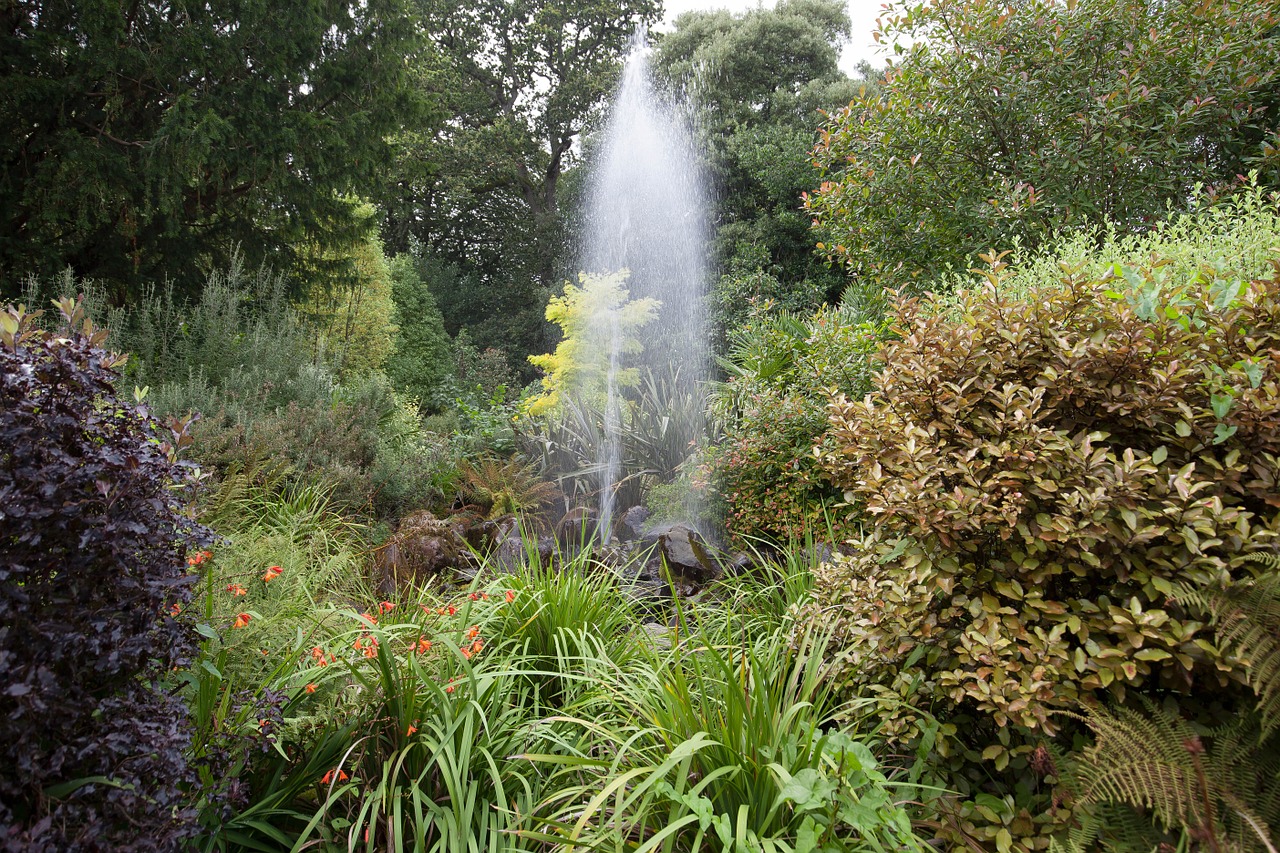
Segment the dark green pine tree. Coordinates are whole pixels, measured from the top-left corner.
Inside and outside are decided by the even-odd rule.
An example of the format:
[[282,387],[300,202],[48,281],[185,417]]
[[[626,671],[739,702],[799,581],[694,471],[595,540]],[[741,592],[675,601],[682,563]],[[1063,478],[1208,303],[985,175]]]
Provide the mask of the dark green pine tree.
[[198,287],[209,267],[221,266],[238,246],[250,264],[268,259],[279,268],[292,264],[291,246],[346,241],[355,222],[349,194],[367,192],[388,155],[385,137],[404,123],[425,121],[425,100],[413,80],[414,57],[426,49],[403,0],[311,0],[209,0],[205,2],[66,0],[13,0],[0,4],[0,293],[12,295],[24,275],[48,275],[66,267],[107,283],[115,300],[125,300],[147,283],[168,279],[183,290]]

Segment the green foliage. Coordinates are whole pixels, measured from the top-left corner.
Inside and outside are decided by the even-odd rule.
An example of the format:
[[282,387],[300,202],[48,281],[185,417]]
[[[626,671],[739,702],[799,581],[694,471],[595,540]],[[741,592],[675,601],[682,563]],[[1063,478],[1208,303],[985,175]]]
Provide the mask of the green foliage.
[[[1182,830],[1207,850],[1274,851],[1273,828],[1280,820],[1280,753],[1275,743],[1263,744],[1255,716],[1249,715],[1206,732],[1148,702],[1145,713],[1126,708],[1090,710],[1086,720],[1095,742],[1072,757],[1064,771],[1078,807],[1086,813],[1103,805],[1126,806],[1147,817],[1146,821],[1166,830]],[[1112,827],[1088,821],[1081,832],[1073,833],[1065,840],[1071,850],[1086,851],[1099,835],[1107,835]],[[1161,837],[1150,827],[1144,847],[1155,847]]]
[[[621,510],[640,504],[654,488],[689,476],[689,469],[699,455],[705,421],[701,392],[683,380],[677,367],[665,375],[648,368],[640,368],[636,388],[623,388],[620,401],[619,476],[614,485],[615,505]],[[558,481],[567,496],[591,502],[598,498],[600,474],[599,450],[604,444],[605,407],[579,399],[566,399],[554,416],[522,420],[520,441],[523,452],[539,460],[543,471]],[[691,504],[705,510],[701,488],[696,487],[687,495]],[[681,516],[686,521],[698,515]]]
[[[1208,268],[1217,278],[1265,278],[1280,244],[1280,194],[1259,187],[1254,174],[1234,195],[1215,200],[1205,193],[1196,194],[1185,211],[1173,212],[1141,232],[1128,231],[1110,223],[1071,231],[1034,250],[1018,249],[1005,258],[1009,265],[1001,280],[1001,292],[1011,298],[1032,299],[1038,290],[1059,286],[1064,267],[1080,275],[1098,279],[1119,267],[1136,269],[1159,257],[1162,277],[1171,282],[1191,280]],[[965,287],[972,273],[956,274],[940,278],[937,290],[947,292]],[[950,306],[951,298],[940,294],[941,301]]]
[[812,617],[837,628],[840,679],[849,690],[876,696],[887,734],[910,743],[919,739],[924,718],[900,704],[905,697],[946,720],[936,752],[963,793],[982,786],[1012,795],[1039,741],[1061,729],[1056,711],[1094,700],[1123,702],[1130,693],[1178,695],[1187,713],[1212,719],[1252,705],[1251,663],[1213,636],[1200,613],[1179,605],[1172,595],[1180,583],[1202,590],[1251,576],[1250,553],[1273,549],[1280,526],[1275,500],[1280,454],[1280,382],[1271,353],[1280,339],[1280,275],[1252,281],[1216,276],[1208,267],[1193,279],[1167,280],[1155,259],[1100,280],[1068,274],[1058,288],[1037,290],[1027,302],[1002,297],[1003,263],[994,262],[987,284],[961,294],[949,313],[933,299],[900,301],[893,322],[902,339],[885,344],[873,393],[860,402],[839,395],[832,401],[823,462],[847,499],[875,528],[818,572]]
[[368,370],[341,385],[323,355],[324,348],[285,297],[282,278],[263,269],[251,277],[237,264],[228,271],[212,273],[196,302],[183,301],[169,287],[105,315],[115,344],[132,352],[131,379],[148,390],[148,397],[158,414],[202,414],[192,430],[197,439],[192,458],[215,471],[277,471],[282,463],[291,467],[293,476],[305,480],[321,476],[341,505],[387,519],[444,498],[457,467],[447,442],[423,431],[416,407],[398,398],[383,375]]
[[398,330],[394,350],[386,364],[386,372],[396,389],[414,401],[422,412],[429,413],[442,409],[450,402],[445,395],[455,372],[451,342],[445,330],[442,316],[434,296],[417,269],[418,259],[403,253],[391,261],[389,270],[395,307],[394,322]]
[[536,416],[553,411],[566,396],[571,395],[598,406],[605,404],[608,379],[612,373],[618,388],[634,387],[640,379],[636,367],[623,367],[622,358],[638,355],[644,349],[636,333],[657,316],[661,303],[651,298],[630,299],[624,284],[629,274],[624,271],[606,275],[579,274],[580,287],[566,282],[563,297],[552,297],[546,311],[546,319],[561,327],[563,338],[553,354],[529,356],[529,361],[543,372],[543,393],[527,401],[527,413]]
[[0,92],[0,289],[11,295],[24,275],[50,276],[69,264],[78,275],[108,282],[116,305],[143,292],[146,282],[169,280],[185,296],[199,289],[207,269],[227,266],[238,246],[254,264],[266,261],[293,270],[292,252],[305,244],[340,245],[353,235],[355,209],[341,194],[375,181],[389,154],[385,137],[401,123],[425,121],[423,93],[412,90],[409,70],[424,50],[407,3],[383,0],[355,6],[342,2],[215,2],[177,9],[157,1],[108,6],[90,3],[8,3],[0,16]]
[[849,36],[849,19],[843,4],[826,0],[789,0],[771,8],[757,8],[736,16],[724,11],[689,12],[678,17],[674,31],[659,37],[653,60],[654,71],[670,88],[686,93],[696,111],[699,135],[718,188],[715,247],[724,273],[713,296],[718,345],[723,345],[725,334],[746,318],[741,315],[745,298],[778,299],[785,309],[808,313],[837,296],[844,283],[838,271],[827,270],[814,255],[808,219],[799,208],[800,195],[812,186],[811,154],[820,111],[846,104],[859,90],[837,67],[839,44]]
[[657,0],[580,0],[571,3],[433,0],[422,4],[421,24],[439,57],[422,69],[424,87],[438,96],[454,120],[446,134],[408,128],[399,139],[400,154],[382,204],[388,215],[384,232],[393,251],[406,251],[413,239],[449,268],[449,274],[429,283],[440,304],[450,335],[466,327],[479,349],[503,349],[513,369],[533,378],[523,356],[545,349],[542,309],[562,278],[569,238],[562,183],[579,158],[579,138],[615,88],[622,59],[636,26],[655,23],[660,13]]
[[643,721],[635,728],[581,721],[596,748],[563,764],[583,782],[560,789],[549,799],[548,840],[591,849],[617,849],[626,843],[661,851],[798,850],[848,851],[921,849],[904,810],[893,800],[894,788],[867,744],[829,726],[830,692],[824,678],[821,640],[809,640],[792,649],[784,632],[772,631],[751,640],[735,637],[731,620],[712,623],[729,631],[692,632],[681,644],[665,651],[653,646],[640,666],[620,671],[614,701],[619,708],[609,717]]
[[766,538],[782,542],[827,533],[826,512],[840,494],[821,467],[813,450],[827,428],[826,399],[833,389],[857,398],[871,388],[872,358],[883,330],[846,309],[824,308],[807,320],[785,313],[758,316],[733,334],[728,358],[721,363],[730,377],[719,389],[712,407],[723,423],[723,436],[709,463],[712,486],[727,504],[728,528],[735,535]]
[[319,331],[328,356],[342,379],[356,377],[381,369],[392,352],[398,328],[393,324],[394,304],[390,269],[376,232],[375,211],[371,205],[363,203],[356,206],[355,223],[359,230],[349,242],[309,252],[308,264],[322,270],[326,267],[345,270],[346,274],[338,277],[313,274],[301,289],[304,296],[297,308],[311,327]]
[[831,117],[815,153],[824,182],[806,203],[824,235],[820,249],[850,272],[863,290],[922,286],[948,267],[965,270],[988,248],[1034,247],[1065,230],[1111,223],[1121,232],[1138,230],[1194,197],[1197,183],[1225,190],[1252,167],[1263,170],[1263,185],[1276,186],[1277,83],[1280,73],[1280,42],[1272,37],[1280,16],[1273,4],[1237,2],[1151,4],[1143,0],[1004,3],[987,0],[894,3],[882,19],[882,41],[911,43],[887,73],[882,92],[868,92]]
[[1257,695],[1262,729],[1266,735],[1273,735],[1280,726],[1280,552],[1248,553],[1245,560],[1267,567],[1267,574],[1257,579],[1249,578],[1238,583],[1202,589],[1182,585],[1174,588],[1172,596],[1185,606],[1198,609],[1213,628],[1216,643],[1247,663],[1249,685]]

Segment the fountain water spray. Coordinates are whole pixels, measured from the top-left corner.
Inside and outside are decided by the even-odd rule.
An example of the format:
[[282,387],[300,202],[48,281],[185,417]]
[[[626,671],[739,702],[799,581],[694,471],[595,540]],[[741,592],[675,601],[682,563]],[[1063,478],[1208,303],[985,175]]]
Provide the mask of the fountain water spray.
[[[649,78],[649,52],[643,30],[635,37],[591,173],[586,201],[580,265],[588,274],[601,275],[629,271],[627,285],[631,299],[650,297],[662,302],[657,319],[640,330],[643,366],[690,383],[702,392],[709,369],[704,293],[709,270],[707,254],[710,208],[704,174],[683,109],[659,99]],[[624,358],[617,308],[595,312],[592,340],[609,341],[604,433],[597,461],[601,473],[600,536],[608,540],[615,508],[615,495],[621,472],[622,432],[625,420],[618,376]]]

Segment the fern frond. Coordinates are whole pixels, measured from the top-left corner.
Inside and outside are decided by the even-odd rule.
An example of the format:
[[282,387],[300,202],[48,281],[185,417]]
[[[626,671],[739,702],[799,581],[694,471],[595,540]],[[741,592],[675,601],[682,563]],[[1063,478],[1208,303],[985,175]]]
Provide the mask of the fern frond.
[[1241,556],[1241,562],[1256,562],[1272,570],[1261,577],[1239,581],[1226,586],[1210,588],[1195,588],[1183,585],[1174,588],[1173,597],[1186,607],[1200,610],[1214,629],[1217,642],[1246,664],[1248,684],[1258,697],[1257,707],[1262,719],[1262,735],[1271,735],[1280,725],[1280,572],[1280,554],[1273,552],[1254,552]]
[[[1276,852],[1268,821],[1277,821],[1276,807],[1280,800],[1280,780],[1273,768],[1280,760],[1275,747],[1266,745],[1253,715],[1202,735],[1189,723],[1147,702],[1146,714],[1126,708],[1092,710],[1084,719],[1095,736],[1095,743],[1080,753],[1069,769],[1082,813],[1088,814],[1105,804],[1124,805],[1149,813],[1165,830],[1183,830],[1195,836],[1222,839],[1231,849]],[[1073,839],[1069,837],[1062,842],[1070,849]],[[1078,841],[1088,843],[1083,833]]]

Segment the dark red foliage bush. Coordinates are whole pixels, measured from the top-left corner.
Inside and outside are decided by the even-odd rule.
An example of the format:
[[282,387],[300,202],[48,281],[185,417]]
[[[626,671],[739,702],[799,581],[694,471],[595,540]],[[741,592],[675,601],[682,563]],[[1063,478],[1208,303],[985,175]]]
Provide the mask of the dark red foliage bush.
[[11,308],[0,312],[0,849],[7,851],[166,850],[177,848],[191,823],[180,788],[187,778],[185,708],[162,687],[169,672],[186,664],[195,647],[193,631],[179,613],[191,594],[186,549],[203,543],[208,533],[181,513],[179,485],[190,484],[190,472],[173,455],[186,436],[180,427],[166,436],[145,410],[120,400],[113,389],[121,359],[101,349],[103,334],[86,321],[79,305],[63,301],[65,327],[56,333],[34,331],[31,317]]

